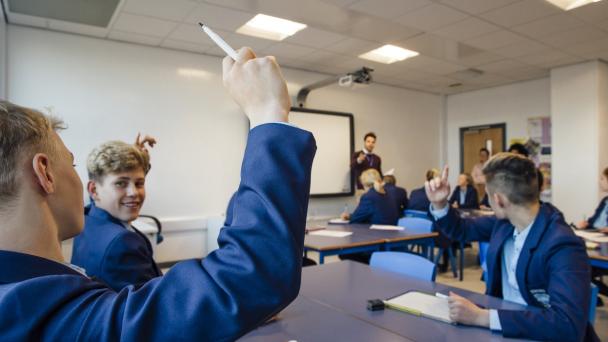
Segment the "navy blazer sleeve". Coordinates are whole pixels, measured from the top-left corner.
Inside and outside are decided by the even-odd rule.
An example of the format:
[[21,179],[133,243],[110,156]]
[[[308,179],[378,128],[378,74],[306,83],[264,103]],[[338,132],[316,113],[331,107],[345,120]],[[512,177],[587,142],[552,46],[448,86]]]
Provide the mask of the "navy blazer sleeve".
[[459,187],[455,187],[448,201],[451,206],[453,203],[457,203],[460,204],[459,201],[460,198],[459,197],[460,188]]
[[374,206],[372,201],[368,194],[364,194],[361,198],[359,204],[355,210],[351,215],[350,219],[350,223],[367,223],[371,222],[371,218],[374,210]]
[[267,124],[253,128],[250,132],[241,171],[241,182],[233,201],[231,226],[222,229],[218,238],[219,248],[202,260],[191,260],[176,264],[166,275],[154,279],[137,289],[130,286],[117,293],[102,289],[92,290],[69,279],[65,280],[62,288],[72,286],[74,291],[51,294],[58,302],[45,322],[44,332],[49,340],[59,337],[67,341],[81,340],[86,341],[232,341],[259,325],[286,306],[297,296],[300,286],[304,233],[309,196],[311,168],[316,148],[314,138],[309,132],[285,125]]
[[141,237],[138,235],[130,234],[126,229],[124,233],[117,235],[109,245],[100,268],[105,283],[112,288],[117,291],[131,284],[140,285],[158,276],[152,263],[147,246],[140,241]]
[[[527,310],[516,311],[498,310],[498,312],[504,337],[523,337],[536,340],[563,341],[579,341],[583,339],[587,326],[588,313],[590,300],[590,275],[587,255],[584,247],[577,237],[562,237],[559,242],[555,242],[544,261],[547,267],[547,276],[549,277],[547,293],[551,298],[549,307],[543,308],[528,306]],[[588,332],[587,340],[591,338],[592,332]],[[535,284],[529,284],[530,289]]]
[[497,220],[496,216],[487,216],[476,218],[464,218],[460,217],[455,209],[450,207],[447,215],[438,220],[435,220],[435,227],[449,238],[454,241],[468,242],[475,241],[488,242],[492,236],[492,232]]

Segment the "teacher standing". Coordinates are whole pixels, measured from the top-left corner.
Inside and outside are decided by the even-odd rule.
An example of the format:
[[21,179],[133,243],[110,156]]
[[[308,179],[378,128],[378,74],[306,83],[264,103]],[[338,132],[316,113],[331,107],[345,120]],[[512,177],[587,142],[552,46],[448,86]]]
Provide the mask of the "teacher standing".
[[363,186],[360,180],[360,175],[365,171],[369,169],[376,169],[382,177],[381,164],[381,158],[373,152],[376,142],[376,136],[373,132],[369,132],[364,137],[364,147],[361,151],[356,151],[351,159],[351,171],[353,172],[356,182],[357,188],[357,192],[362,192]]

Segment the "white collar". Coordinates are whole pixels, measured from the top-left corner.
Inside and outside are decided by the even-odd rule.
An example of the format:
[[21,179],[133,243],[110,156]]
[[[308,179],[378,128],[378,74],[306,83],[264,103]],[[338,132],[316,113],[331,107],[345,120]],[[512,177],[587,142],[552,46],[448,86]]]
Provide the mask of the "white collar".
[[366,155],[370,154],[374,154],[371,152],[370,152],[365,148],[362,149],[362,150]]

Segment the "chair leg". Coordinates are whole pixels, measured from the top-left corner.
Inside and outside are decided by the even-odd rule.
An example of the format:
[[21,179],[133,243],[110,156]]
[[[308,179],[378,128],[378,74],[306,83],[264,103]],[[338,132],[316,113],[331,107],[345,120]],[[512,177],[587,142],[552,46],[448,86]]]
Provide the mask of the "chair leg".
[[460,262],[459,277],[459,281],[463,281],[463,277],[464,259],[464,245],[461,241],[460,246]]
[[454,278],[456,278],[458,277],[457,272],[457,266],[455,258],[451,247],[449,247],[448,250],[448,255],[450,260],[452,271]]

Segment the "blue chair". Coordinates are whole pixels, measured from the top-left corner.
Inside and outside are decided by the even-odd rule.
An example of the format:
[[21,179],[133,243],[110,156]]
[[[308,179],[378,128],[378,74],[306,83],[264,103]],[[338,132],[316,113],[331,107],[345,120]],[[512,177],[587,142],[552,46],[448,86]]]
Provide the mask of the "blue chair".
[[404,216],[407,217],[428,218],[428,214],[426,211],[422,211],[416,210],[407,209],[403,211]]
[[[433,222],[426,217],[425,218],[415,217],[404,217],[398,220],[397,225],[406,228],[408,232],[411,232],[417,234],[427,234],[433,232]],[[432,240],[428,242],[420,243],[415,243],[412,245],[420,247],[421,251],[420,255],[428,256],[430,260],[433,260],[434,248],[434,244]]]
[[481,267],[483,271],[482,274],[482,280],[486,281],[487,269],[487,261],[486,263],[487,252],[489,247],[489,243],[487,242],[479,242],[479,260]]
[[593,325],[595,320],[596,311],[597,301],[599,290],[599,289],[595,284],[591,283],[591,297],[590,302],[591,300],[589,311],[589,321],[591,325]]
[[370,267],[389,271],[415,278],[428,281],[435,281],[436,273],[436,265],[432,262],[425,258],[415,254],[400,252],[374,252],[371,257],[370,262]]

